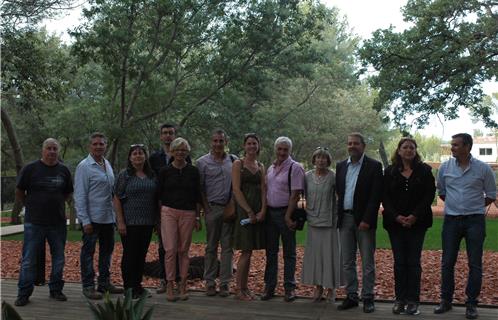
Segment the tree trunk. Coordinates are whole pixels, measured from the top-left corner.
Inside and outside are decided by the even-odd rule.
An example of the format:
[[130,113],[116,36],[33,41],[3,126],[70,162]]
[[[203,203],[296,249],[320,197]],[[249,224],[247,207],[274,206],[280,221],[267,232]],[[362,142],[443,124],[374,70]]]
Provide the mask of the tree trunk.
[[[23,158],[22,149],[18,141],[16,133],[11,120],[5,108],[1,108],[1,120],[6,132],[13,151],[14,158],[16,171],[18,175],[24,164]],[[19,214],[23,207],[21,203],[15,201],[13,207],[11,215],[11,224],[20,224],[20,219]]]
[[5,108],[1,108],[1,120],[3,125],[5,129],[10,143],[12,148],[15,162],[16,172],[17,174],[21,170],[24,164],[23,159],[22,149],[18,141],[16,133],[12,123],[8,114]]
[[379,146],[379,152],[384,168],[386,168],[389,164],[388,157],[386,153],[384,145],[382,140],[381,139]]
[[118,150],[119,138],[115,138],[112,142],[109,149],[108,153],[107,158],[113,168],[114,168],[116,161]]

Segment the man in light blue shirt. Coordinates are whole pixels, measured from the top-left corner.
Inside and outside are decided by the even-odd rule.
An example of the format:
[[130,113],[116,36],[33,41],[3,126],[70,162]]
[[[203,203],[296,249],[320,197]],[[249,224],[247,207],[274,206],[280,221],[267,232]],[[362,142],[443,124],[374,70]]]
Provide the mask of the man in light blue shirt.
[[[104,292],[117,293],[122,293],[124,289],[113,286],[110,281],[110,268],[111,258],[114,246],[114,233],[115,217],[112,203],[114,180],[113,170],[110,164],[104,157],[107,144],[106,137],[100,133],[93,133],[90,138],[90,154],[78,164],[75,173],[74,200],[77,217],[83,228],[83,244],[81,249],[80,260],[83,294],[90,299],[101,299]],[[93,266],[93,257],[98,239],[99,245],[99,266],[98,287],[95,291],[94,282],[95,274]]]
[[471,156],[470,152],[473,143],[471,135],[464,133],[452,136],[451,149],[453,158],[442,164],[439,171],[437,184],[440,198],[445,202],[445,215],[442,233],[442,246],[443,250],[442,261],[441,296],[441,301],[434,311],[437,315],[450,310],[454,291],[454,268],[458,255],[461,239],[465,238],[468,258],[469,272],[466,290],[466,319],[476,319],[478,315],[476,307],[482,284],[482,263],[483,245],[485,237],[485,210],[496,198],[496,187],[494,173],[489,165]]

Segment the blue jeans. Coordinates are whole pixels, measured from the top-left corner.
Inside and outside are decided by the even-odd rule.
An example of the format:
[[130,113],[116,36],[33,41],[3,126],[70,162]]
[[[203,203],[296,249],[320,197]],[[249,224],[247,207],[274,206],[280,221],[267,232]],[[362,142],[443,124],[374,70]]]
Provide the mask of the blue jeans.
[[420,285],[422,268],[421,267],[421,252],[422,252],[426,229],[410,228],[405,228],[401,229],[388,230],[392,248],[394,260],[394,268],[395,290],[396,300],[406,303],[418,303],[420,294]]
[[110,282],[110,270],[111,258],[114,247],[114,224],[104,224],[92,223],[93,229],[93,234],[85,234],[84,231],[82,237],[83,243],[81,250],[80,260],[82,284],[83,288],[94,287],[94,282],[95,274],[93,266],[93,258],[95,251],[97,239],[99,243],[99,259],[98,268],[99,272],[98,279],[98,287],[107,287]]
[[67,230],[65,224],[57,225],[43,225],[28,223],[24,223],[24,238],[21,267],[18,285],[18,296],[30,296],[33,292],[36,273],[36,267],[38,252],[41,245],[47,240],[49,245],[52,259],[52,266],[49,284],[49,288],[51,292],[62,291],[64,285],[63,276],[63,271],[65,260],[64,252],[66,240]]
[[454,289],[455,285],[454,280],[454,269],[458,255],[461,239],[465,237],[469,271],[466,290],[467,299],[466,303],[476,305],[478,302],[478,297],[480,293],[482,282],[482,265],[483,245],[486,231],[485,224],[485,215],[456,216],[456,217],[446,215],[444,219],[442,234],[442,246],[443,250],[442,261],[442,270],[441,299],[451,303],[453,299]]
[[284,268],[284,287],[287,291],[296,288],[295,279],[296,257],[296,242],[295,231],[290,230],[287,226],[284,219],[286,210],[286,208],[279,208],[277,209],[268,207],[266,219],[266,265],[264,279],[267,290],[272,291],[274,290],[277,284],[278,262],[279,242],[281,236],[283,248]]

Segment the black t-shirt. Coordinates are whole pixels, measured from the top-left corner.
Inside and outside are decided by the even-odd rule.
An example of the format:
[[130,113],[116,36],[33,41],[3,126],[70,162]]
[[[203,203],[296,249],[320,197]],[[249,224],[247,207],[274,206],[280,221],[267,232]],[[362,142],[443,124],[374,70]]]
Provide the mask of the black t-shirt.
[[159,195],[162,205],[181,210],[196,210],[196,203],[201,203],[200,180],[200,175],[198,169],[190,164],[188,163],[183,169],[178,169],[171,165],[161,169],[158,181],[159,187]]
[[53,166],[46,165],[41,160],[37,160],[26,165],[21,171],[18,177],[17,184],[17,188],[26,191],[25,208],[25,222],[29,223],[45,225],[66,224],[65,207],[65,197],[73,192],[73,187],[70,170],[64,165],[59,163]]

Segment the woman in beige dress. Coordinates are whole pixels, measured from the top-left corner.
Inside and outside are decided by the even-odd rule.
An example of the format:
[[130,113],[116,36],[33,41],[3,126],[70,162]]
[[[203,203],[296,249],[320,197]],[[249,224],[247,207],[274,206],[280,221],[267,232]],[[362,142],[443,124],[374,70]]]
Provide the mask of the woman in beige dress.
[[342,284],[341,258],[339,236],[337,228],[337,204],[335,188],[335,173],[329,169],[331,162],[331,156],[327,149],[319,147],[315,151],[312,156],[312,163],[316,168],[307,172],[305,178],[305,191],[308,233],[303,262],[302,283],[315,286],[313,297],[313,302],[320,302],[324,293],[324,288],[327,288],[325,295],[326,299],[330,301],[335,301],[335,289]]

